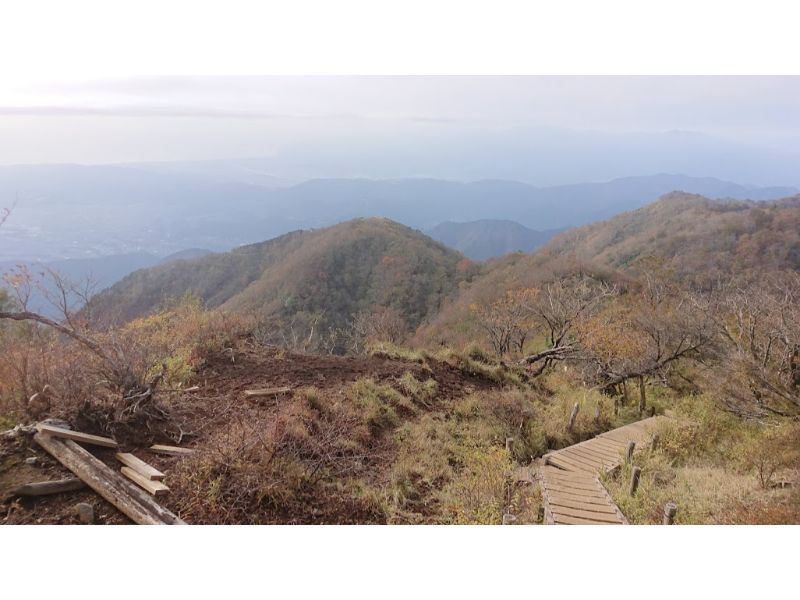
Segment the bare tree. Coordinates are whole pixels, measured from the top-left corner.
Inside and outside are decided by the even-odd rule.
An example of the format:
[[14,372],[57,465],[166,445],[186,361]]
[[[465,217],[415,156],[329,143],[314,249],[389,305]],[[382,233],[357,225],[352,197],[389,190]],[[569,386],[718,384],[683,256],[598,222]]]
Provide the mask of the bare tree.
[[526,341],[534,326],[532,311],[529,306],[540,292],[535,288],[524,288],[515,290],[510,290],[502,297],[488,304],[482,305],[475,304],[470,307],[477,320],[479,326],[485,333],[495,353],[501,357],[508,355],[512,351],[522,352]]
[[342,332],[342,337],[345,341],[347,351],[356,354],[363,353],[369,343],[378,342],[387,342],[395,344],[401,342],[408,333],[408,326],[402,315],[397,311],[389,307],[376,306],[369,310],[362,310],[354,315],[348,325]]
[[722,341],[717,357],[724,368],[726,375],[719,383],[727,392],[730,408],[752,406],[758,411],[785,413],[786,407],[800,408],[800,275],[796,272],[781,272],[761,275],[756,281],[728,283],[719,294],[722,298],[718,309],[712,313]]
[[[103,343],[89,330],[87,320],[77,317],[75,298],[85,302],[89,300],[92,287],[91,281],[76,285],[53,270],[48,270],[46,276],[52,285],[48,287],[40,280],[36,280],[28,268],[21,266],[4,276],[7,287],[11,290],[14,303],[13,309],[0,311],[0,319],[6,320],[31,322],[43,325],[75,341],[99,358],[103,367],[103,375],[114,385],[123,391],[123,395],[141,392],[143,383],[131,369],[121,352],[115,352],[112,345]],[[58,319],[49,317],[29,308],[34,288],[49,302],[59,315]]]
[[580,321],[594,314],[606,300],[617,294],[617,287],[583,274],[579,274],[560,278],[543,286],[541,293],[531,297],[525,307],[533,317],[537,327],[546,337],[549,347],[543,351],[525,356],[521,362],[534,369],[533,375],[540,374],[555,361],[563,360],[577,353],[580,347],[576,326]]
[[708,310],[694,302],[692,296],[675,284],[652,274],[645,274],[643,283],[639,289],[621,297],[611,308],[582,323],[582,360],[585,364],[587,376],[607,388],[634,379],[639,380],[641,390],[647,377],[665,378],[675,364],[684,359],[701,359],[704,351],[715,342],[716,332]]

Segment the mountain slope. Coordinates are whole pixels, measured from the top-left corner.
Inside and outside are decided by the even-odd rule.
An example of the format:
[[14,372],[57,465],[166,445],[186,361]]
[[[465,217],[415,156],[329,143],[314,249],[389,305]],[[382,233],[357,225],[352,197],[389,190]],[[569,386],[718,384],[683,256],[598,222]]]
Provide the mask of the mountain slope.
[[624,268],[647,256],[666,260],[672,268],[687,276],[709,275],[750,270],[800,269],[800,195],[771,202],[732,201],[722,202],[691,194],[672,193],[643,208],[619,215],[609,220],[564,232],[552,240],[541,252],[552,255],[573,256],[615,268]]
[[682,278],[699,282],[715,280],[719,276],[782,270],[800,270],[800,195],[772,202],[716,201],[700,196],[674,192],[647,206],[598,223],[566,231],[532,254],[512,254],[486,262],[482,272],[415,335],[416,342],[422,345],[444,343],[459,346],[480,335],[480,330],[470,308],[476,305],[487,305],[502,297],[509,290],[527,287],[538,287],[565,274],[580,272],[623,286],[638,276],[642,265],[647,266],[647,259],[656,258]]
[[473,260],[484,260],[514,252],[530,252],[541,246],[560,231],[559,230],[535,231],[513,221],[484,219],[470,222],[447,222],[441,223],[427,232],[433,238],[461,252]]
[[319,329],[344,326],[355,313],[378,306],[393,308],[413,328],[437,311],[441,303],[475,270],[462,255],[405,226],[383,219],[372,218],[355,220],[321,230],[293,232],[268,241],[239,248],[230,252],[179,261],[136,272],[92,300],[92,312],[103,320],[127,320],[153,311],[165,298],[182,296],[189,291],[201,298],[208,306],[257,315],[262,322],[278,326],[295,319],[299,328],[316,318]]

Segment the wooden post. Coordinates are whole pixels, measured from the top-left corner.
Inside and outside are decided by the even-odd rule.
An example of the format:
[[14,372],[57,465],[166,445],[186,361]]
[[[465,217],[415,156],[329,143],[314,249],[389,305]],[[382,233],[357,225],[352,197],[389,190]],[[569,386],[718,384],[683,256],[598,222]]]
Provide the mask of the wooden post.
[[627,405],[628,401],[628,392],[627,387],[626,380],[622,380],[622,406]]
[[625,458],[627,463],[630,463],[632,460],[635,448],[635,442],[629,440],[626,450]]
[[74,506],[75,513],[81,523],[86,524],[90,524],[94,523],[94,508],[91,504],[85,503],[79,503]]
[[674,522],[674,518],[677,511],[677,505],[673,502],[669,502],[665,505],[664,510],[663,520],[662,524],[667,525],[672,525]]
[[569,419],[567,426],[567,431],[572,432],[580,407],[579,403],[575,403],[571,413]]
[[506,451],[510,453],[514,441],[514,437],[507,437],[505,441],[505,445]]
[[646,406],[646,393],[645,388],[644,377],[640,375],[639,380],[639,386],[640,396],[638,409],[640,417],[644,413]]
[[629,496],[634,496],[638,488],[640,477],[641,472],[641,468],[635,465],[632,470],[631,477],[629,492]]
[[618,416],[619,408],[619,399],[615,398],[614,397],[613,412],[614,416],[616,417]]
[[652,436],[650,447],[651,451],[653,451],[657,450],[659,442],[660,442],[660,437],[657,433]]
[[594,418],[595,424],[599,424],[601,415],[601,412],[600,403],[598,402],[595,409]]
[[509,513],[505,513],[502,518],[502,525],[509,525],[516,521],[516,516],[513,516],[515,515]]

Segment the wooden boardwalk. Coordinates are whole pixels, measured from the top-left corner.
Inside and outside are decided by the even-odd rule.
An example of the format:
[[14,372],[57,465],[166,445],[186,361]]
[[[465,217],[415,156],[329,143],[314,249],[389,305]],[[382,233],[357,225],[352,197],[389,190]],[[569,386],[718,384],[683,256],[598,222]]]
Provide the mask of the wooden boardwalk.
[[628,443],[633,441],[638,451],[650,441],[653,429],[668,417],[658,416],[633,423],[599,435],[594,438],[543,456],[543,465],[539,471],[545,515],[545,524],[627,524],[627,521],[600,481],[598,475],[614,470],[622,464]]

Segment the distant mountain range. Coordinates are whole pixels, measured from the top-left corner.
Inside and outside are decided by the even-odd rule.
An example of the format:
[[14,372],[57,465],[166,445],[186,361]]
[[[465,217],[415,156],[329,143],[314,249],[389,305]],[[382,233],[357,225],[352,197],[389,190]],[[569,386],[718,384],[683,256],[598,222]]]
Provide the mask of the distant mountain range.
[[513,221],[484,219],[465,223],[448,222],[442,223],[426,232],[430,237],[461,252],[473,260],[484,260],[514,252],[533,252],[562,230],[558,229],[543,231],[533,230]]
[[319,179],[281,188],[263,171],[217,166],[204,176],[203,163],[182,165],[86,166],[62,165],[0,167],[0,205],[14,208],[0,235],[0,260],[54,260],[143,253],[163,255],[193,247],[222,251],[299,229],[320,228],[358,217],[382,216],[425,231],[447,221],[510,220],[532,230],[541,231],[585,224],[642,206],[665,193],[677,190],[711,197],[764,200],[797,193],[793,188],[757,188],[714,179],[669,175],[624,178],[606,182],[541,188],[513,181],[490,180],[467,183],[433,179],[374,180],[362,179]]

